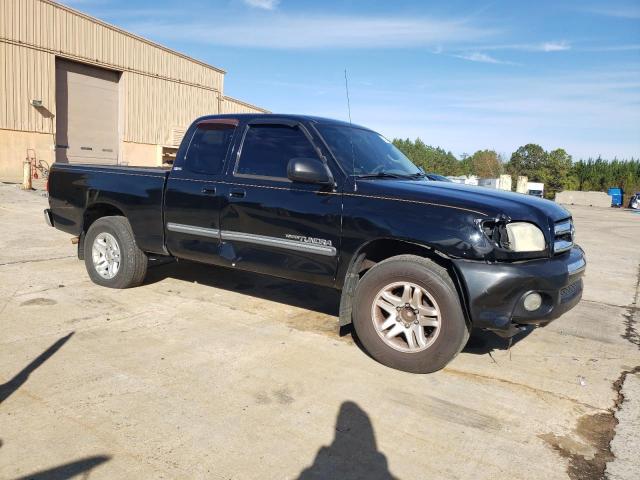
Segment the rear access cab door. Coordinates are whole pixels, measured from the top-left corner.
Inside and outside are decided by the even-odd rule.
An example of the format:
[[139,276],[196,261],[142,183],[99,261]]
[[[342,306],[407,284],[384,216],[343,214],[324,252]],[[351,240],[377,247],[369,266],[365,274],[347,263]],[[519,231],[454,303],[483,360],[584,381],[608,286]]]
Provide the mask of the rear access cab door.
[[287,175],[287,165],[292,158],[314,158],[326,163],[335,178],[340,179],[336,166],[328,163],[329,156],[322,148],[321,142],[302,122],[271,117],[252,120],[240,125],[241,137],[227,168],[228,195],[222,203],[220,222],[223,255],[239,268],[277,276],[319,284],[333,285],[337,265],[341,231],[341,194],[337,187],[290,181]]
[[226,199],[228,188],[224,181],[226,164],[234,144],[239,120],[226,119],[204,119],[189,129],[181,146],[166,186],[164,214],[167,250],[174,256],[207,263],[224,264],[219,254],[221,244],[220,235],[220,213]]

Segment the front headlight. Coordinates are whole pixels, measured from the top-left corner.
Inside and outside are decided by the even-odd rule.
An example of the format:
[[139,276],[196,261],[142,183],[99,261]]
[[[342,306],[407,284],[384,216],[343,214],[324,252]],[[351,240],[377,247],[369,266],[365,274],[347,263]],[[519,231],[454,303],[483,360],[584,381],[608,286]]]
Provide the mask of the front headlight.
[[520,258],[530,258],[537,257],[544,254],[546,245],[544,234],[536,225],[526,222],[509,222],[508,219],[497,219],[482,222],[483,233],[501,249],[495,252],[501,259],[504,253],[515,254]]
[[524,222],[514,222],[512,223],[507,223],[505,226],[508,238],[508,249],[514,252],[537,252],[545,250],[545,240],[543,232],[533,224]]

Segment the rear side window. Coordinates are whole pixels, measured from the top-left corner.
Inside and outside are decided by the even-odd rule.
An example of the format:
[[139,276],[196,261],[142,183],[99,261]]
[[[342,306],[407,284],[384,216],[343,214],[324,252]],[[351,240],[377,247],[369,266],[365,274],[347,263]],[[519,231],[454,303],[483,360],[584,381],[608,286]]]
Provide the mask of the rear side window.
[[292,158],[305,157],[318,158],[315,150],[303,132],[297,127],[291,127],[283,125],[255,125],[249,127],[244,140],[238,165],[235,173],[241,175],[287,178],[287,164]]
[[184,169],[193,172],[212,175],[221,173],[224,161],[236,126],[224,124],[202,124],[197,127],[188,149],[185,162]]

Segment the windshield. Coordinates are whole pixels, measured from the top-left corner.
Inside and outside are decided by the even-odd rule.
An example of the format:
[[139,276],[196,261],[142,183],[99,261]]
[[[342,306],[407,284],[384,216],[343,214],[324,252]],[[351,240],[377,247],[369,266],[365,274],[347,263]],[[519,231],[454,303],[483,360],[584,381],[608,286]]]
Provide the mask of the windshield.
[[335,157],[345,170],[358,176],[378,175],[382,176],[386,174],[399,176],[422,175],[421,170],[417,167],[387,139],[375,132],[355,127],[327,125],[316,125]]

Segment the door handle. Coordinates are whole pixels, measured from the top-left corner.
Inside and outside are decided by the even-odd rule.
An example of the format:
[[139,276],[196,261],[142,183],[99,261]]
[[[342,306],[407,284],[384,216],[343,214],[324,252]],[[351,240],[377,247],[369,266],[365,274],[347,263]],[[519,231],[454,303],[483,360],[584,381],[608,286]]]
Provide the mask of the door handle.
[[230,192],[230,197],[235,198],[244,198],[246,195],[246,191],[243,189],[231,189]]
[[201,191],[202,194],[209,195],[215,195],[216,191],[216,188],[214,187],[203,187]]

